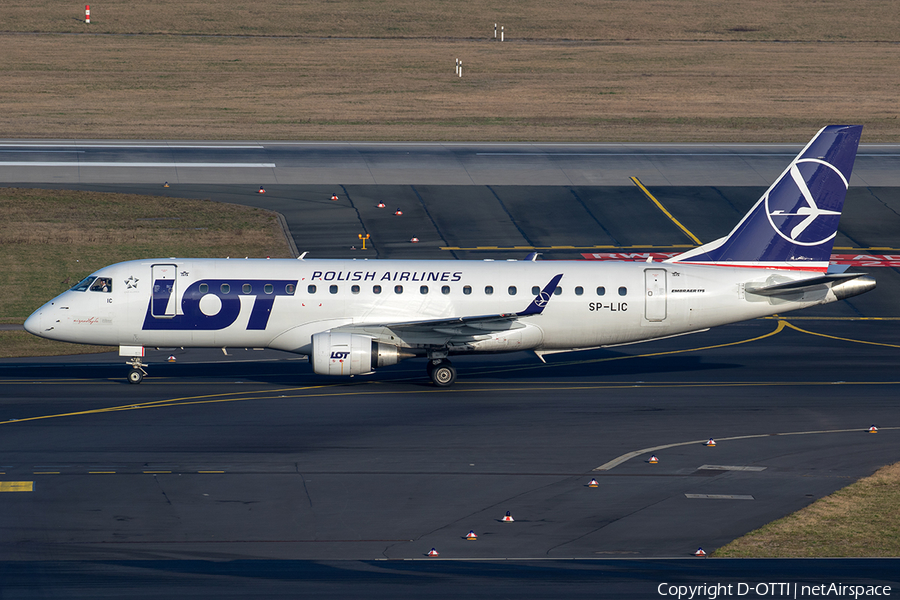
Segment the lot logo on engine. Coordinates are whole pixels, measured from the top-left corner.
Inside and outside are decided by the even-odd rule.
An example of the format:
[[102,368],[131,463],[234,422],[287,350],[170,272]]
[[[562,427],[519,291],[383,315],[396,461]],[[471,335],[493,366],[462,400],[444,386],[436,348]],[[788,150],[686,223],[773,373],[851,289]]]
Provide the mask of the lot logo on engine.
[[345,351],[341,352],[336,352],[332,351],[331,354],[330,358],[332,359],[341,360],[345,359],[349,356],[350,352]]

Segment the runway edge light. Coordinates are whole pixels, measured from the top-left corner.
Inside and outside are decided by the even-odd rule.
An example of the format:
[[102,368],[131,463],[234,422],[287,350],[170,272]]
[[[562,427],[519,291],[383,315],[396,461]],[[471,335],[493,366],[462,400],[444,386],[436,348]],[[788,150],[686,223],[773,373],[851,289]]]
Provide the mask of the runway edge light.
[[437,557],[439,556],[439,552],[434,548],[432,548],[427,554],[427,556],[432,557]]
[[401,209],[399,207],[394,213],[395,216],[402,216],[403,213]]
[[259,194],[263,194],[266,193],[266,192],[263,186],[260,186],[259,190],[258,191]]
[[473,541],[477,540],[477,534],[475,534],[474,530],[470,530],[470,532],[465,536],[467,540],[469,540]]
[[595,488],[599,487],[599,482],[598,484],[597,480],[592,478],[588,485],[588,487]]
[[415,236],[413,236],[410,240],[411,243],[419,243],[420,239]]
[[651,456],[648,462],[650,463],[648,464],[656,464],[660,461],[659,460],[656,456],[657,455],[651,455]]
[[331,199],[333,201],[338,201],[339,198],[338,197],[336,193],[334,194],[332,194]]
[[868,433],[877,433],[878,431],[877,427],[874,425],[873,425],[868,429]]
[[715,447],[716,445],[715,439],[711,438],[704,444],[708,447]]
[[694,556],[701,557],[706,557],[707,553],[700,546],[697,551],[693,553]]
[[511,516],[511,512],[507,511],[505,516],[500,520],[503,522],[514,522],[514,518]]

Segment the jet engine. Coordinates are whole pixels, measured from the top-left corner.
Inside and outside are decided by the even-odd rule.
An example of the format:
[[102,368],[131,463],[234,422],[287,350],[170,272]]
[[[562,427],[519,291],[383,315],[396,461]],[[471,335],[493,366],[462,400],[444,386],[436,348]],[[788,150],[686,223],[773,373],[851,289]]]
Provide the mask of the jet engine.
[[375,368],[397,364],[401,360],[416,356],[396,346],[380,343],[365,335],[337,332],[324,332],[312,335],[312,348],[311,359],[313,370],[316,374],[346,376],[372,373]]

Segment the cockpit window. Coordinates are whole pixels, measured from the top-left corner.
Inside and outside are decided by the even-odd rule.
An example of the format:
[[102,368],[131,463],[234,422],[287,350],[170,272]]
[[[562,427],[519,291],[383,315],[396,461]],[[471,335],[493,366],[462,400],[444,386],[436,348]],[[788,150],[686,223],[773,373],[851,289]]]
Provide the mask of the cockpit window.
[[88,276],[81,281],[73,287],[72,286],[71,291],[75,291],[84,292],[88,289],[95,278],[94,276]]
[[90,287],[90,291],[95,292],[99,292],[110,293],[112,290],[112,279],[105,277],[98,277]]

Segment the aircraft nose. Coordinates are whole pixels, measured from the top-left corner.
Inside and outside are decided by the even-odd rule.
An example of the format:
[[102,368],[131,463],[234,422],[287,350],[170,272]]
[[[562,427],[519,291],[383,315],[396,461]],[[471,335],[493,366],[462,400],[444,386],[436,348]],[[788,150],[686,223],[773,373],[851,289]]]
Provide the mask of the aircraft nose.
[[24,326],[25,330],[34,335],[40,336],[43,330],[44,314],[43,308],[36,311],[26,319]]

